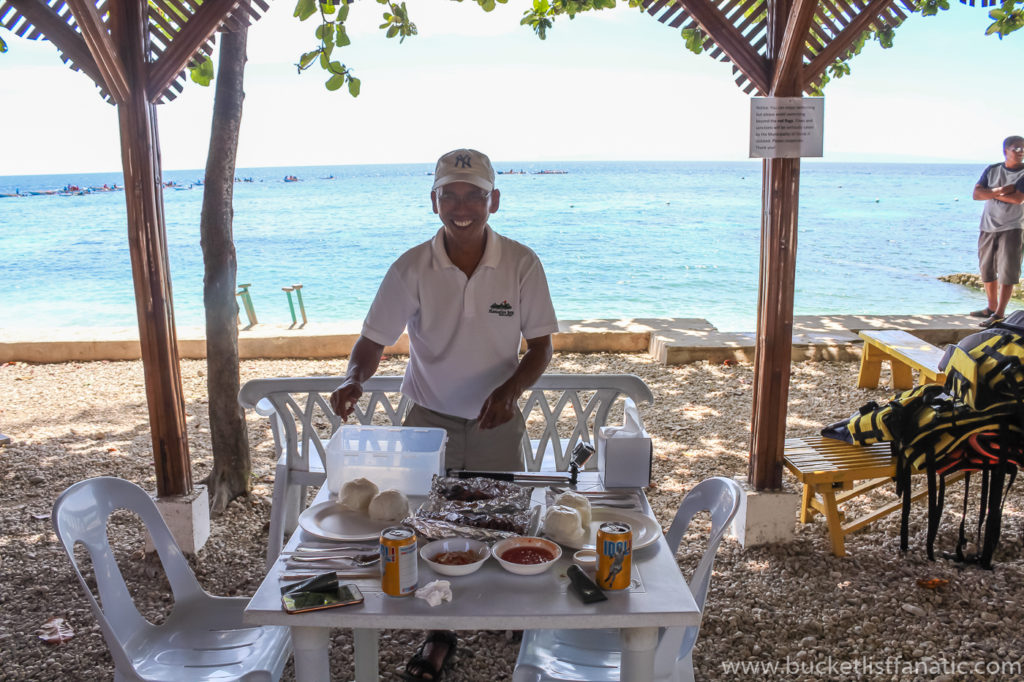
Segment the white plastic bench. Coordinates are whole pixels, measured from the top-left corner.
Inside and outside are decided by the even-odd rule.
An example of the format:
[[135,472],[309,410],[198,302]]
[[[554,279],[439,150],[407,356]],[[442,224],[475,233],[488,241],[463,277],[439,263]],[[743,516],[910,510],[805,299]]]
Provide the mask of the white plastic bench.
[[[296,529],[299,513],[306,506],[306,487],[322,485],[326,476],[324,466],[326,442],[342,422],[329,406],[329,395],[343,382],[343,376],[269,378],[252,380],[241,386],[239,404],[269,418],[274,438],[276,464],[268,544],[268,565],[275,561],[285,540]],[[541,377],[520,402],[520,409],[528,421],[528,431],[536,431],[536,425],[529,425],[530,415],[542,417],[545,423],[539,438],[524,437],[523,449],[527,471],[567,470],[573,448],[580,442],[595,443],[598,429],[606,424],[611,409],[619,398],[637,403],[653,404],[653,394],[640,377],[624,374],[548,374]],[[364,393],[353,413],[354,420],[362,424],[378,423],[400,425],[411,401],[400,394],[401,376],[375,376],[363,384]],[[597,468],[595,456],[585,468]]]

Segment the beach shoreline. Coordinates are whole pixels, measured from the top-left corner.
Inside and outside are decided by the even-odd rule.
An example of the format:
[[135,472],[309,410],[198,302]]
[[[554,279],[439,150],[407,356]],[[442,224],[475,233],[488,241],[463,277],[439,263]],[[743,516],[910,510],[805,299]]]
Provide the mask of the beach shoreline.
[[[702,318],[625,318],[611,319],[561,320],[552,344],[558,352],[603,353],[647,353],[663,364],[682,364],[704,360],[721,362],[727,360],[752,362],[756,338],[754,332],[720,332],[711,321]],[[966,315],[830,315],[794,317],[792,360],[857,360],[861,343],[858,333],[865,329],[904,329],[937,346],[952,343],[977,330],[976,320]],[[26,329],[0,328],[0,362],[55,362],[140,359],[141,355],[137,327],[78,327]],[[361,330],[359,321],[335,324],[312,323],[299,327],[269,324],[239,329],[240,358],[328,358],[348,355]],[[204,327],[178,327],[177,336],[179,357],[196,359],[207,357]],[[404,333],[397,343],[384,349],[389,355],[407,355],[408,339]]]

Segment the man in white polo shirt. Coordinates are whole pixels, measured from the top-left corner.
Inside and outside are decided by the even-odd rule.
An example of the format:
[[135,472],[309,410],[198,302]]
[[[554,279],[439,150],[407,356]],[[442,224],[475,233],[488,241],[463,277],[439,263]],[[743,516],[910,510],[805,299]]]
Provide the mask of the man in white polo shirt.
[[[532,249],[492,231],[487,218],[499,209],[500,191],[494,187],[494,171],[487,156],[473,149],[457,149],[442,156],[437,163],[431,195],[432,206],[443,225],[432,238],[402,254],[388,270],[366,317],[360,335],[351,352],[345,380],[330,398],[335,413],[347,419],[362,393],[362,384],[376,372],[384,347],[394,343],[408,327],[410,355],[401,390],[414,402],[404,424],[444,428],[448,434],[445,468],[503,471],[523,470],[521,443],[525,427],[517,402],[522,393],[542,375],[552,356],[551,334],[557,331],[557,322],[542,265]],[[528,348],[520,358],[519,351],[524,337]]]

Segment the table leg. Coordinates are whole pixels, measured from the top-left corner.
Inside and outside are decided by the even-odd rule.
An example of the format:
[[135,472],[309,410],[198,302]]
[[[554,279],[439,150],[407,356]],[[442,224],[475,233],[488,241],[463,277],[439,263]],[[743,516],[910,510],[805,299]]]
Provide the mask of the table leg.
[[858,378],[858,387],[865,388],[877,388],[879,383],[881,370],[881,361],[884,354],[878,349],[873,347],[870,342],[865,341],[862,347],[862,354]]
[[659,630],[657,627],[643,627],[639,628],[624,628],[620,629],[622,648],[620,675],[620,680],[631,682],[651,682],[654,677],[654,662]]
[[378,662],[379,658],[378,646],[379,642],[379,629],[353,629],[354,656],[355,678],[356,682],[377,682],[379,678]]
[[291,632],[294,656],[295,677],[298,682],[323,682],[330,679],[330,669],[328,652],[329,628],[311,627],[292,627]]

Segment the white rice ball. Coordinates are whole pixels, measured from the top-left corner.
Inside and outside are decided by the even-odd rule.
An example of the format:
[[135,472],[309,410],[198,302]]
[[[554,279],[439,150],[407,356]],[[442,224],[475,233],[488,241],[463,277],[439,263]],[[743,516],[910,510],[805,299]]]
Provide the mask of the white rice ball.
[[371,501],[379,492],[378,486],[367,478],[358,478],[346,482],[342,485],[339,496],[339,503],[341,507],[355,512],[366,513]]
[[400,521],[409,515],[409,504],[408,499],[401,491],[390,489],[378,493],[369,503],[368,511],[371,519],[382,521]]
[[581,518],[581,522],[584,529],[589,529],[592,521],[592,513],[590,501],[584,496],[572,491],[566,491],[555,498],[553,504],[556,505],[567,506],[576,509],[579,513]]
[[568,506],[555,505],[548,508],[544,515],[543,528],[545,534],[557,542],[571,545],[578,544],[584,540],[588,527],[584,527],[578,510]]

